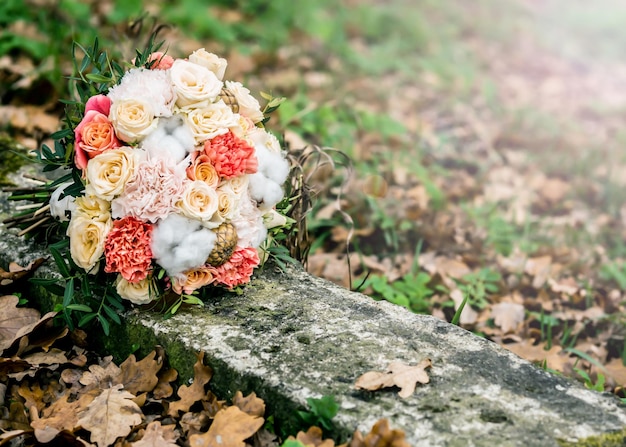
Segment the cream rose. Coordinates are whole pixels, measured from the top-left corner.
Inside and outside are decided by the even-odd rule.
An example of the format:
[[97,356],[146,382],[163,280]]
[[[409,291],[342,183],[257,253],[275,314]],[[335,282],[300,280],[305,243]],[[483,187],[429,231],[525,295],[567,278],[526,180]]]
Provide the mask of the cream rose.
[[132,178],[137,165],[145,155],[144,151],[127,147],[120,148],[107,151],[91,159],[86,170],[87,184],[85,188],[86,195],[90,195],[105,200],[110,201],[123,192],[125,184]]
[[84,216],[96,221],[105,222],[109,221],[111,219],[110,206],[110,202],[94,196],[78,196],[75,201],[76,207],[76,213]]
[[277,138],[271,133],[262,128],[255,127],[255,128],[250,130],[246,135],[246,138],[251,142],[253,146],[261,146],[267,149],[270,153],[281,154],[282,150],[279,142]]
[[120,275],[118,275],[115,285],[118,293],[122,298],[128,300],[137,305],[149,304],[154,299],[154,295],[150,292],[155,289],[151,278],[146,278],[143,280],[133,283],[129,282]]
[[141,140],[157,128],[158,120],[155,116],[153,109],[149,102],[138,99],[121,99],[112,103],[109,118],[113,125],[118,138],[129,143],[133,143]]
[[213,273],[215,269],[211,267],[200,267],[191,269],[184,272],[183,273],[172,278],[172,289],[175,293],[179,294],[183,293],[190,294],[194,291],[214,282],[215,280]]
[[80,267],[89,273],[96,273],[98,262],[103,255],[105,242],[107,235],[112,227],[112,221],[103,222],[91,219],[81,213],[73,215],[67,230],[67,234],[70,239],[70,251],[73,261]]
[[181,200],[177,203],[177,207],[181,210],[182,214],[190,218],[201,220],[205,226],[212,228],[220,224],[214,224],[210,222],[213,216],[216,212],[218,208],[218,195],[216,190],[203,181],[196,180],[187,183],[186,187]]
[[203,66],[213,72],[219,80],[223,79],[227,65],[227,60],[207,51],[203,48],[193,52],[188,59],[192,63]]
[[182,59],[179,59],[175,61],[170,70],[170,75],[174,90],[177,97],[176,104],[180,109],[200,108],[205,107],[214,101],[221,91],[223,84],[212,71],[205,67]]
[[248,189],[249,181],[249,175],[240,175],[223,181],[219,186],[218,191],[223,190],[231,191],[235,195],[239,197]]
[[249,93],[251,92],[239,82],[231,81],[226,81],[226,86],[231,93],[235,96],[239,106],[239,112],[240,114],[249,118],[255,123],[262,121],[264,118],[260,105],[257,99]]
[[186,117],[186,122],[192,133],[197,144],[202,144],[207,140],[219,135],[227,133],[230,127],[239,126],[239,119],[224,102],[221,100],[205,107],[191,110]]
[[218,196],[218,207],[217,211],[214,216],[214,219],[219,216],[220,221],[228,220],[232,219],[238,215],[238,208],[240,197],[228,190],[220,190],[219,188],[217,192]]

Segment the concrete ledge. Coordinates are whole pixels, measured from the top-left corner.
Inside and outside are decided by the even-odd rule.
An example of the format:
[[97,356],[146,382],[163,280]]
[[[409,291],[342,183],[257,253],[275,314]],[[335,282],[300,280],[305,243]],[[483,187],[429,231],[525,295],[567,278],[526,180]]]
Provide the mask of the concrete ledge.
[[[152,350],[156,343],[164,346],[172,364],[185,379],[191,377],[197,351],[204,351],[206,360],[215,371],[210,387],[220,398],[229,399],[238,389],[246,393],[254,391],[267,402],[269,410],[287,426],[297,423],[296,410],[306,407],[306,398],[332,394],[342,406],[336,419],[340,434],[346,436],[356,428],[367,432],[376,420],[388,417],[393,428],[404,429],[412,446],[557,446],[559,440],[572,441],[622,430],[626,425],[626,411],[616,398],[587,390],[578,384],[547,373],[494,344],[457,327],[429,316],[416,315],[385,302],[377,302],[294,268],[284,274],[268,267],[258,273],[243,295],[220,293],[203,307],[182,311],[166,321],[159,314],[128,312],[122,326],[104,341],[107,351],[127,355],[132,344],[140,344],[139,357]],[[411,397],[402,400],[394,390],[370,392],[357,390],[352,386],[358,376],[370,370],[382,371],[393,360],[415,365],[425,357],[432,358],[431,383],[419,386]],[[0,260],[27,262],[42,255],[38,248],[4,232],[0,246]]]

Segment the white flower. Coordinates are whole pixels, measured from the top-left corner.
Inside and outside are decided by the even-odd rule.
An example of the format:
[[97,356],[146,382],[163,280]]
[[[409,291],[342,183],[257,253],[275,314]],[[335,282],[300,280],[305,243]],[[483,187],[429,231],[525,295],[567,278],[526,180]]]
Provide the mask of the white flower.
[[260,105],[257,99],[249,93],[251,92],[239,82],[230,81],[226,81],[225,85],[230,92],[235,96],[239,106],[239,113],[244,116],[249,118],[255,123],[262,121],[264,118]]
[[145,156],[145,152],[141,150],[128,147],[123,147],[106,151],[90,160],[86,170],[87,184],[85,188],[86,195],[92,195],[98,198],[109,201],[122,193],[126,184],[134,174],[135,169],[138,164]]
[[73,182],[66,182],[59,185],[51,195],[49,203],[50,207],[50,212],[52,216],[58,219],[62,222],[68,221],[67,212],[72,213],[76,208],[75,197],[66,194],[62,199],[60,197],[64,192],[67,187],[73,184]]
[[252,247],[257,248],[267,236],[267,230],[264,223],[261,211],[253,205],[247,192],[243,196],[240,202],[239,213],[231,222],[234,226],[236,230],[238,238],[238,245],[242,247]]
[[89,273],[96,273],[98,263],[104,252],[104,247],[107,236],[112,227],[112,222],[110,219],[106,222],[92,219],[83,214],[78,213],[73,215],[67,230],[67,234],[70,239],[70,253],[73,260],[77,265]]
[[172,214],[157,224],[153,232],[151,246],[154,257],[159,265],[165,269],[170,277],[174,277],[189,269],[201,267],[205,262],[215,245],[216,236],[214,232],[204,227],[198,220],[190,219],[177,214]]
[[226,59],[218,57],[218,56],[212,53],[208,52],[203,48],[193,52],[188,58],[190,62],[203,66],[213,72],[219,80],[223,80],[223,79],[227,65]]
[[220,224],[214,224],[210,222],[213,216],[216,212],[218,208],[218,196],[216,190],[212,188],[206,183],[200,180],[187,182],[181,200],[177,203],[177,207],[181,210],[182,214],[190,218],[201,220],[205,226],[213,228]]
[[284,193],[281,185],[266,177],[262,173],[258,172],[250,175],[249,186],[249,192],[252,199],[256,201],[258,208],[262,211],[267,211],[274,207],[283,197]]
[[226,105],[222,100],[202,108],[197,108],[192,110],[187,114],[186,121],[194,137],[197,144],[202,144],[207,140],[228,132],[230,127],[234,127],[239,125],[239,116],[233,113],[231,108]]
[[82,215],[90,219],[106,223],[111,220],[110,202],[94,196],[86,195],[85,196],[77,197],[75,202],[76,206],[76,211],[72,214]]
[[170,70],[171,79],[174,91],[177,97],[176,101],[176,105],[182,109],[205,107],[214,101],[221,91],[223,84],[214,73],[205,67],[184,60],[178,59],[173,64]]
[[123,100],[134,99],[150,104],[155,116],[162,116],[166,117],[172,115],[175,101],[175,96],[170,79],[169,71],[165,70],[150,70],[142,68],[134,68],[125,73],[119,84],[111,88],[107,95],[113,103]]
[[133,283],[129,282],[120,275],[119,274],[115,283],[118,294],[124,299],[128,300],[137,305],[149,304],[154,298],[152,291],[154,290],[153,280],[149,278]]
[[233,177],[227,180],[223,180],[219,185],[218,190],[227,190],[232,191],[233,194],[239,197],[241,197],[247,190],[249,182],[249,178],[248,175],[238,175],[240,176]]
[[175,164],[182,162],[189,153],[194,151],[195,141],[190,129],[186,124],[181,116],[175,116],[168,118],[161,118],[156,129],[141,142],[140,147],[146,150],[151,159],[162,159]]
[[157,127],[158,119],[155,119],[155,113],[150,103],[144,100],[136,99],[121,99],[112,103],[109,118],[113,125],[118,138],[126,142],[131,143],[139,141],[148,135]]

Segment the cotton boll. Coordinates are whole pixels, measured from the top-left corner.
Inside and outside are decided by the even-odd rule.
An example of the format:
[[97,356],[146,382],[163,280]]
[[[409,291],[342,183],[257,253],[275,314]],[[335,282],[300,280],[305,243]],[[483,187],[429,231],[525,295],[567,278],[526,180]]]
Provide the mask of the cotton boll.
[[141,145],[149,154],[150,158],[155,159],[155,158],[167,160],[177,164],[184,160],[188,153],[194,150],[195,141],[191,132],[180,116],[175,116],[170,118],[164,118],[159,121],[159,126],[149,135],[144,139]]
[[264,145],[257,144],[255,147],[255,152],[258,162],[258,171],[273,181],[279,184],[283,184],[288,176],[289,170],[289,165],[286,159],[284,159],[280,153],[272,152]]
[[56,190],[51,194],[49,203],[50,205],[50,212],[52,216],[58,219],[62,222],[70,220],[69,219],[66,212],[72,213],[76,208],[75,197],[67,195],[61,199],[60,197],[64,192],[67,187],[73,184],[73,182],[65,182],[58,186]]
[[249,191],[251,198],[257,202],[257,205],[260,210],[265,211],[270,209],[276,205],[283,197],[283,191],[281,185],[269,179],[259,172],[249,175]]
[[151,249],[156,260],[167,272],[169,276],[175,276],[188,269],[198,267],[204,264],[215,245],[216,237],[215,233],[203,227],[200,222],[177,214],[172,214],[158,224],[153,233]]

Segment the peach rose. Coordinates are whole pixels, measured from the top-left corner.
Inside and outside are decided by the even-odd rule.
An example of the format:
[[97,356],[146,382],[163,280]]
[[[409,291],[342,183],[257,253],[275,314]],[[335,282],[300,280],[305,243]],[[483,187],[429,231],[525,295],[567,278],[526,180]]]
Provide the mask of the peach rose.
[[86,169],[88,160],[98,155],[107,150],[116,148],[122,145],[116,136],[114,127],[106,115],[95,110],[90,110],[85,113],[83,118],[74,131],[75,135],[75,163],[78,168],[82,170]]
[[214,282],[215,278],[214,277],[215,268],[207,265],[205,266],[188,270],[177,276],[172,279],[172,290],[178,294],[184,293],[185,294],[190,294],[194,291]]
[[207,155],[198,155],[194,160],[192,164],[187,168],[187,177],[191,180],[199,180],[204,182],[213,188],[217,188],[220,178]]

